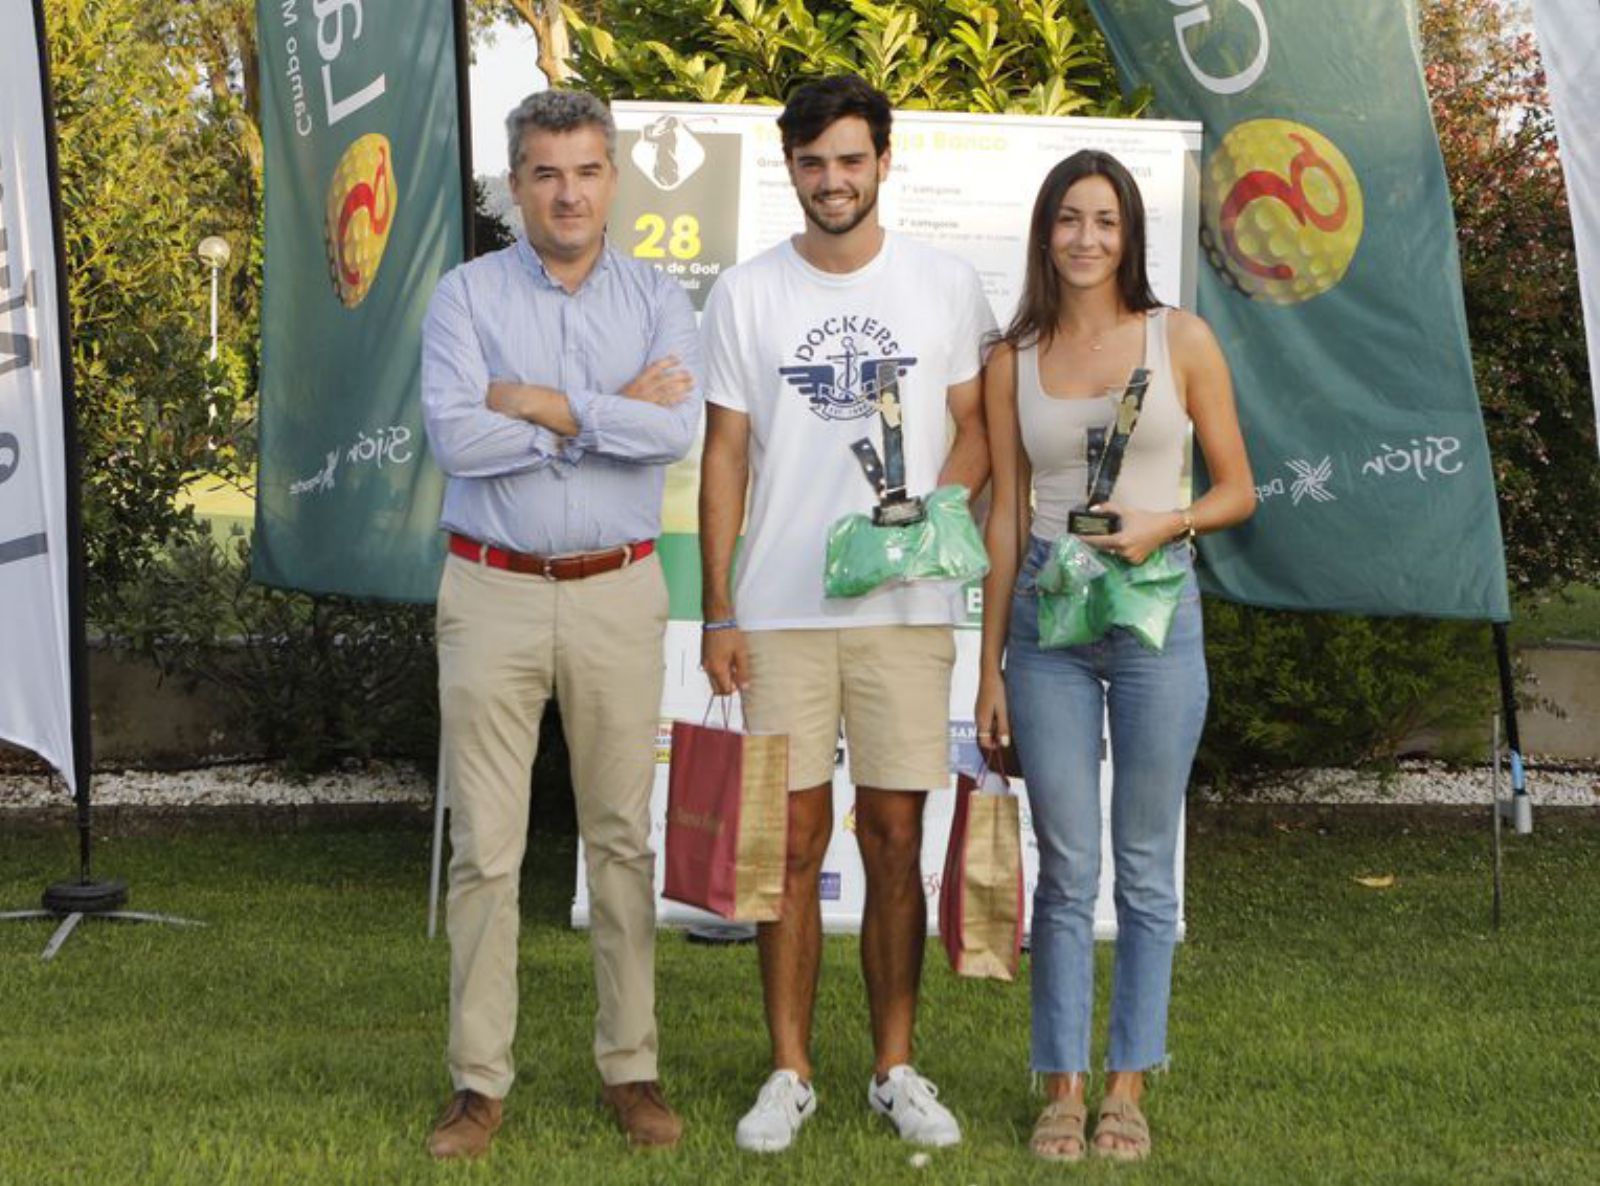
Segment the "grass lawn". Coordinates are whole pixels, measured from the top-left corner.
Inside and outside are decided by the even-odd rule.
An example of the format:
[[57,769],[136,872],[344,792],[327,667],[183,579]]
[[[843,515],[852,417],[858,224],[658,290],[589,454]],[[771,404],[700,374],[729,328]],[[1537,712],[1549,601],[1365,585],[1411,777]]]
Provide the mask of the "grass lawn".
[[1539,599],[1527,599],[1519,602],[1514,608],[1512,635],[1515,642],[1536,643],[1554,640],[1600,642],[1600,587],[1575,584]]
[[[433,1114],[448,1090],[443,1067],[447,945],[424,939],[427,836],[418,831],[224,832],[103,843],[98,866],[133,882],[135,907],[208,919],[203,932],[96,924],[83,926],[52,965],[39,962],[49,923],[0,925],[0,1182],[7,1186],[98,1183],[265,1184],[770,1182],[819,1183],[1589,1183],[1600,1181],[1600,898],[1599,823],[1543,813],[1537,834],[1507,849],[1507,929],[1488,930],[1488,836],[1402,824],[1395,814],[1316,827],[1205,824],[1191,831],[1188,941],[1180,952],[1172,1027],[1173,1068],[1149,1097],[1158,1151],[1144,1167],[1042,1165],[1024,1150],[1036,1104],[1026,1070],[1027,988],[955,980],[936,948],[929,951],[918,1060],[965,1123],[967,1142],[919,1168],[862,1099],[870,1061],[853,940],[828,940],[816,1038],[821,1109],[789,1156],[762,1160],[735,1151],[731,1129],[759,1083],[766,1050],[752,950],[699,948],[664,934],[658,974],[667,1087],[689,1124],[684,1147],[668,1155],[630,1155],[594,1106],[598,1086],[588,1056],[592,1012],[587,939],[564,926],[574,857],[569,839],[536,837],[525,882],[520,1078],[493,1154],[484,1164],[433,1166],[421,1150]],[[23,907],[74,863],[71,836],[0,836],[0,909]],[[1354,878],[1389,873],[1393,888],[1365,889]]]
[[177,497],[177,505],[194,507],[195,515],[207,523],[217,543],[226,546],[235,538],[246,538],[252,534],[256,502],[254,496],[211,474],[202,474],[189,482]]

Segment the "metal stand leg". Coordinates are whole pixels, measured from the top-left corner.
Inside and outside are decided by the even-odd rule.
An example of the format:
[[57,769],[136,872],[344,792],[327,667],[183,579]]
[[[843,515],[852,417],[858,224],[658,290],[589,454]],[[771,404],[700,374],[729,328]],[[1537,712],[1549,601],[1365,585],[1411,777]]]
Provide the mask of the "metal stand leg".
[[441,735],[439,760],[436,783],[436,798],[432,844],[428,907],[427,937],[431,940],[436,934],[441,881],[443,837],[445,822],[447,792],[444,741]]
[[124,921],[155,923],[179,927],[206,927],[204,922],[156,913],[136,911],[116,911],[105,914],[94,916]]
[[204,922],[156,913],[122,910],[89,911],[77,910],[66,912],[39,909],[18,911],[0,912],[0,921],[19,921],[45,919],[57,919],[61,922],[41,954],[42,961],[50,961],[57,955],[67,940],[83,921],[102,919],[138,923],[153,923],[181,927],[204,927]]
[[1502,763],[1501,730],[1501,717],[1497,714],[1492,719],[1492,768],[1491,781],[1493,826],[1492,831],[1492,926],[1497,932],[1501,926],[1502,912],[1502,847],[1501,824],[1503,811],[1500,790]]
[[85,916],[80,913],[73,913],[66,916],[47,944],[41,956],[42,961],[48,962],[54,957]]

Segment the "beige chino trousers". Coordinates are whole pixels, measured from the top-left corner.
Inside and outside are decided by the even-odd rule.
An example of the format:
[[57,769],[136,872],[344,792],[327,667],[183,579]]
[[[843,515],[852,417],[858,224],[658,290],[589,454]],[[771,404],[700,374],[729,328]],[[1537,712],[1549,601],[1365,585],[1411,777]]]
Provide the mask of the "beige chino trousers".
[[437,608],[441,715],[451,822],[447,929],[451,946],[449,1065],[454,1086],[498,1099],[507,1095],[514,1078],[513,1046],[518,1008],[519,873],[526,845],[531,773],[542,712],[552,694],[558,698],[568,747],[591,904],[591,937],[598,1003],[593,1053],[605,1084],[657,1079],[657,1039],[654,996],[654,865],[649,816],[664,665],[662,648],[669,599],[658,559],[654,554],[631,566],[582,580],[554,582],[447,557]]

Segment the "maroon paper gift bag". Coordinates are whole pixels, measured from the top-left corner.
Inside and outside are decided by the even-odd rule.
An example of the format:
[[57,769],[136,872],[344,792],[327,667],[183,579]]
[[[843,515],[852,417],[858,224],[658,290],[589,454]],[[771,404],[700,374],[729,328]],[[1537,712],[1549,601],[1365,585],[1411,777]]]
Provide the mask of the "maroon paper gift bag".
[[781,917],[787,837],[788,756],[786,735],[747,734],[728,728],[678,721],[673,723],[665,845],[665,897],[741,922],[767,922]]

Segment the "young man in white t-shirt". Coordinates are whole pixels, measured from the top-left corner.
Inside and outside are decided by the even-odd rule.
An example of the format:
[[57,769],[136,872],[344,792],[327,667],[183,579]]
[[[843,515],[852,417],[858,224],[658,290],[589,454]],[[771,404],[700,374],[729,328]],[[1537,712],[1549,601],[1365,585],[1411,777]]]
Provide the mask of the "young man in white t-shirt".
[[[948,1145],[960,1141],[959,1124],[909,1062],[927,919],[919,861],[925,792],[947,788],[948,697],[961,592],[948,584],[885,587],[853,600],[824,598],[823,573],[827,528],[842,515],[870,509],[878,499],[850,447],[861,438],[882,441],[877,390],[898,384],[908,493],[914,496],[957,482],[977,493],[989,472],[981,402],[981,349],[995,323],[976,271],[965,262],[879,226],[877,188],[889,176],[891,108],[882,94],[852,75],[809,83],[795,92],[778,121],[790,177],[805,217],[804,232],[728,272],[711,292],[703,320],[708,418],[700,498],[704,599],[703,665],[718,693],[742,692],[745,722],[752,731],[788,733],[790,741],[788,864],[782,920],[760,926],[758,943],[774,1069],[735,1134],[740,1148],[769,1152],[785,1149],[814,1109],[809,1042],[821,951],[819,872],[833,828],[831,788],[838,729],[843,719],[856,791],[856,832],[868,885],[860,944],[876,1054],[868,1102],[915,1144]],[[735,546],[744,517],[747,481],[753,481],[736,589],[731,581]]]

